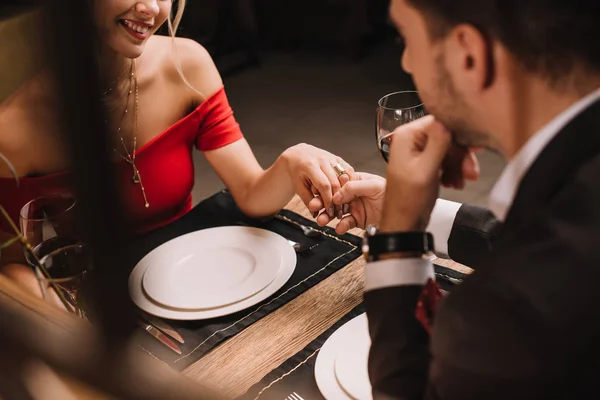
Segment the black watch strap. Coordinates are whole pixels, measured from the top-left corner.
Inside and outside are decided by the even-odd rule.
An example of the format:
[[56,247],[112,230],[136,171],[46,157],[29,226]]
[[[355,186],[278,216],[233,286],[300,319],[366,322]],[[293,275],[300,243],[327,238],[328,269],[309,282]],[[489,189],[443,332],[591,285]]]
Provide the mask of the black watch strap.
[[393,253],[414,253],[423,255],[434,251],[434,242],[432,233],[422,231],[408,231],[410,232],[388,233],[377,233],[374,235],[366,238],[367,246],[367,256],[370,261],[377,261],[381,255]]

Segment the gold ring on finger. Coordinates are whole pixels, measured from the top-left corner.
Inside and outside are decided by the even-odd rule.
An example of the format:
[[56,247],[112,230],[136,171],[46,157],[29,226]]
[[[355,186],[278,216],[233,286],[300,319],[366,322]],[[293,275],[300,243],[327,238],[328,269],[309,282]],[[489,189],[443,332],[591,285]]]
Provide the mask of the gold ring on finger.
[[337,164],[332,166],[338,178],[342,175],[346,174],[347,176],[348,174],[348,172],[347,172],[345,167],[340,163]]

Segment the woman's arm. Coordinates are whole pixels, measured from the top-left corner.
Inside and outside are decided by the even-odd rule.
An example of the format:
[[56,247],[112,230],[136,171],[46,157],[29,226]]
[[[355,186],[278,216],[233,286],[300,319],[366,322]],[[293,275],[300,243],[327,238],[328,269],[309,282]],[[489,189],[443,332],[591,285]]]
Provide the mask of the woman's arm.
[[339,163],[343,164],[352,174],[353,170],[342,159],[330,153],[306,144],[299,144],[284,151],[268,170],[263,170],[254,156],[246,140],[240,140],[227,146],[205,153],[206,158],[228,188],[242,211],[251,216],[264,216],[276,213],[288,203],[296,192],[307,206],[314,197],[313,188],[317,190],[323,200],[324,207],[332,217],[335,213],[332,197],[340,188],[347,176],[342,176],[340,182],[332,166]]
[[[284,151],[271,167],[265,170],[260,166],[246,140],[238,140],[220,148],[203,152],[208,161],[232,194],[241,210],[250,216],[264,216],[276,213],[297,193],[307,206],[317,193],[322,197],[326,212],[333,217],[335,213],[332,197],[353,173],[353,169],[340,158],[330,153],[306,144],[299,144]],[[195,89],[203,95],[188,89],[194,103],[201,103],[207,97],[221,89],[223,82],[208,52],[196,42],[186,39],[177,39],[177,56],[181,58],[182,68],[186,78]],[[342,164],[349,173],[338,178],[332,167],[337,164]]]

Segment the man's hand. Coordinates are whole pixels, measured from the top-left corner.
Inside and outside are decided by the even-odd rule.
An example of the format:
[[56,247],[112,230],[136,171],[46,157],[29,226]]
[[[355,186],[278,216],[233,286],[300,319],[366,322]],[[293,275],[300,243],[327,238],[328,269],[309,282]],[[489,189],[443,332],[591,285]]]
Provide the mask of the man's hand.
[[[414,187],[408,193],[404,193],[411,183],[419,186],[418,180],[425,180],[419,183],[428,185],[429,195],[434,195],[428,207],[425,207],[425,215],[419,216],[407,207],[405,212],[414,214],[406,214],[404,222],[400,221],[401,212],[392,204],[388,204],[390,218],[399,219],[395,222],[385,217],[381,223],[381,229],[398,230],[402,223],[406,225],[409,220],[421,219],[420,224],[412,223],[411,230],[421,226],[425,229],[435,202],[440,184],[448,188],[463,189],[467,180],[477,181],[480,171],[475,153],[481,149],[476,148],[468,149],[451,142],[451,136],[442,125],[429,115],[417,121],[398,128],[394,136],[392,148],[399,148],[393,158],[388,166],[388,175],[395,183],[395,187],[403,186],[402,192],[388,193],[391,203],[398,196],[408,197],[407,202],[420,202],[419,197],[412,196],[420,191]],[[349,204],[349,210],[336,227],[337,234],[342,234],[355,227],[364,228],[370,224],[379,224],[382,219],[383,202],[385,193],[386,180],[376,175],[365,173],[354,173],[352,180],[346,183],[332,199],[336,206]],[[309,210],[316,215],[324,206],[323,201],[318,195],[309,202]],[[317,223],[323,227],[334,219],[322,212],[317,219]],[[431,153],[437,144],[439,154]],[[396,182],[406,179],[404,184]]]
[[[348,213],[342,217],[336,227],[337,234],[343,234],[353,228],[358,227],[364,229],[367,225],[374,224],[378,224],[380,220],[385,192],[386,180],[380,176],[359,172],[354,174],[353,179],[344,185],[333,197],[333,201],[335,205],[340,206],[347,204],[349,206]],[[328,224],[332,219],[326,213],[322,213],[317,219],[317,223],[322,226]],[[321,206],[318,204],[318,198],[315,198],[314,204],[309,205],[315,208]]]
[[390,148],[390,155],[387,173],[387,186],[380,230],[386,232],[421,230],[425,230],[438,195],[440,183],[445,179],[445,183],[450,186],[459,187],[464,183],[462,174],[456,174],[452,171],[444,172],[443,165],[452,148],[452,140],[450,132],[432,116],[427,116],[418,120],[400,127],[395,131]]

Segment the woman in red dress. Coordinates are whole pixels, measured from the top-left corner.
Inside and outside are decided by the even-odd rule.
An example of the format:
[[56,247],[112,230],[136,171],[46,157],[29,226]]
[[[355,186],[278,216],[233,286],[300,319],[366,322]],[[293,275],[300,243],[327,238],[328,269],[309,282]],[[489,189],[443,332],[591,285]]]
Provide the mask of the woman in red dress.
[[[288,149],[266,170],[259,165],[233,116],[221,78],[210,56],[202,46],[192,40],[154,35],[160,26],[168,21],[173,37],[186,1],[181,0],[174,20],[169,22],[173,0],[102,0],[94,2],[96,24],[102,39],[101,58],[102,79],[105,85],[103,96],[109,117],[107,125],[113,141],[120,185],[125,195],[129,222],[135,231],[143,234],[180,218],[192,208],[191,193],[194,182],[192,146],[201,151],[231,193],[240,209],[250,216],[264,216],[276,213],[297,193],[307,205],[317,190],[325,204],[325,211],[334,217],[335,210],[330,198],[349,177],[345,175],[338,179],[333,166],[341,163],[352,175],[352,169],[338,156],[302,143]],[[0,113],[0,151],[14,164],[21,183],[18,188],[8,167],[0,163],[0,202],[17,221],[20,208],[28,201],[44,194],[69,189],[69,162],[59,144],[55,111],[56,95],[51,74],[42,72],[24,86],[1,106]],[[0,271],[36,291],[38,286],[29,279],[31,272],[23,263],[22,250],[16,246],[2,251]],[[0,224],[0,242],[10,236],[6,224]]]

